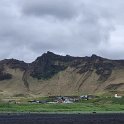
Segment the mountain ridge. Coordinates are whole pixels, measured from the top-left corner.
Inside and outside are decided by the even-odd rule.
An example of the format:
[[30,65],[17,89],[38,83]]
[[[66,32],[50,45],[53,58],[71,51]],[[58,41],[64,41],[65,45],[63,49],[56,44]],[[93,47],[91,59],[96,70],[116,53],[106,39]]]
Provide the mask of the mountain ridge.
[[66,56],[58,55],[48,51],[49,52],[45,53],[39,57],[34,61],[31,63],[25,63],[24,61],[20,61],[15,59],[7,59],[0,61],[0,95],[13,96],[19,94],[21,94],[31,96],[35,96],[66,95],[71,95],[92,94],[98,94],[122,92],[124,91],[124,76],[123,78],[124,70],[124,60],[112,60],[104,58],[101,57],[94,54],[90,57],[75,57],[67,55]]

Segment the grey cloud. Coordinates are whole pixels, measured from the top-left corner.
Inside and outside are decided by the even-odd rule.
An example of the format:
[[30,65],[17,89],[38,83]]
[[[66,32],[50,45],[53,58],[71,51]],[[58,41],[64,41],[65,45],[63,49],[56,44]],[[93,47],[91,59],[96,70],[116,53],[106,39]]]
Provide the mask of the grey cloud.
[[47,0],[32,0],[28,1],[23,1],[22,6],[23,7],[22,10],[24,14],[28,15],[43,16],[54,16],[58,18],[58,17],[61,18],[71,18],[77,14],[77,10],[76,3],[74,0],[51,0],[53,1]]
[[[120,13],[123,9],[124,3],[119,0],[117,1],[109,0],[111,1],[103,0],[99,1],[99,0],[68,0],[32,0],[28,1],[24,0],[1,0],[0,3],[0,45],[1,43],[0,50],[0,59],[7,58],[15,58],[23,60],[30,62],[34,60],[38,56],[47,51],[52,51],[56,53],[64,54],[68,54],[78,56],[85,56],[90,55],[94,53],[106,57],[113,58],[117,58],[119,56],[124,58],[123,53],[123,47],[118,47],[113,44],[123,44],[124,37],[121,35],[121,42],[119,34],[121,33],[122,35],[124,31],[120,29],[118,25],[122,25],[121,26],[123,30],[124,24],[124,19]],[[110,4],[113,3],[113,5]]]

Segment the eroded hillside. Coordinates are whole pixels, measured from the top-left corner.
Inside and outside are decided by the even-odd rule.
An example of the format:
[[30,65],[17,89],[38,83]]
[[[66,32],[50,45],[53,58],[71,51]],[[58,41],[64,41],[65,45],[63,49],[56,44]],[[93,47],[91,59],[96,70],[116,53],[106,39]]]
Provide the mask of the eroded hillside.
[[93,94],[98,94],[109,93],[122,92],[123,94],[124,88],[124,61],[122,60],[113,60],[105,59],[101,57],[94,55],[90,57],[73,57],[68,55],[64,56],[57,55],[51,52],[46,52],[48,53],[45,53],[41,56],[37,58],[34,62],[30,63],[25,63],[25,62],[13,59],[7,59],[0,61],[0,95],[9,96],[16,96],[20,95],[25,96],[47,96],[54,95],[52,96],[59,95],[72,95]]

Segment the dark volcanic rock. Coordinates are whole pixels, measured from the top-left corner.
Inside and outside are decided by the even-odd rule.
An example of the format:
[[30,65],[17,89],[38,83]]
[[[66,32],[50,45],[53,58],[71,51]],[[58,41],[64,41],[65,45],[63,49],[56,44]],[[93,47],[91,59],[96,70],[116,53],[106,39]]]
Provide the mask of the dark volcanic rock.
[[5,80],[11,79],[12,77],[12,75],[8,73],[6,73],[0,72],[0,81]]
[[13,69],[14,69],[18,68],[22,70],[26,70],[28,66],[28,64],[23,61],[21,61],[14,59],[6,59],[0,62],[4,65],[10,66],[9,67]]
[[12,78],[12,75],[8,73],[5,73],[4,71],[4,67],[1,63],[0,68],[0,81],[10,79]]
[[98,81],[102,81],[103,82],[107,80],[110,76],[112,72],[113,68],[114,70],[115,65],[113,63],[101,61],[99,64],[99,62],[95,64],[96,73],[101,76],[99,77]]
[[77,72],[81,74],[84,73],[95,71],[96,71],[96,74],[100,76],[99,77],[98,81],[103,82],[107,80],[111,75],[113,69],[118,68],[124,67],[124,61],[122,60],[108,60],[93,54],[91,57],[74,57],[67,55],[65,56],[57,55],[53,53],[48,51],[48,52],[39,57],[33,62],[29,64],[25,63],[25,62],[13,59],[6,59],[2,61],[0,61],[0,73],[1,79],[8,79],[12,76],[4,72],[4,66],[6,66],[10,68],[15,69],[19,68],[21,70],[25,72],[28,72],[33,78],[42,79],[46,79],[50,78],[61,71],[65,70],[66,68],[71,67],[77,70]]
[[57,55],[51,52],[48,52],[39,57],[31,64],[30,68],[31,72],[30,75],[35,78],[40,79],[45,79],[50,78],[57,73],[64,70],[69,66],[75,68],[79,70],[78,73],[84,73],[89,71],[93,71],[95,68],[97,74],[101,75],[100,81],[101,80],[103,80],[102,77],[106,76],[106,80],[108,76],[112,74],[111,73],[112,68],[110,66],[112,65],[104,64],[103,65],[103,61],[104,59],[95,55],[93,55],[90,57],[72,57],[68,55],[64,56]]
[[0,61],[0,81],[3,80],[7,80],[12,78],[12,75],[8,73],[5,72],[5,68],[6,66],[12,69],[17,69],[18,68],[23,71],[27,69],[28,66],[27,65],[25,62],[13,59],[7,59]]
[[85,72],[96,70],[96,72],[99,76],[99,77],[98,81],[103,82],[107,80],[110,76],[112,72],[113,68],[114,70],[115,64],[110,60],[108,60],[95,55],[91,55],[93,56],[86,58],[88,59],[82,59],[85,60],[81,62],[84,63],[82,66],[79,66],[79,71],[77,72],[82,73],[87,73]]
[[51,77],[55,74],[66,69],[74,59],[74,57],[69,56],[67,56],[63,57],[65,56],[55,55],[55,54],[51,52],[48,52],[42,55],[42,56],[37,58],[36,61],[34,61],[31,65],[31,76],[35,78],[42,79],[40,78],[46,79]]
[[112,72],[112,70],[115,66],[112,61],[102,58],[93,54],[91,57],[73,57],[68,55],[64,56],[57,55],[51,52],[48,52],[44,54],[36,59],[30,66],[31,73],[29,74],[33,77],[39,79],[45,79],[50,78],[57,73],[64,70],[68,67],[70,66],[71,67],[78,69],[78,73],[87,73],[85,72],[96,70],[96,72],[100,77],[98,81],[106,81],[108,79]]

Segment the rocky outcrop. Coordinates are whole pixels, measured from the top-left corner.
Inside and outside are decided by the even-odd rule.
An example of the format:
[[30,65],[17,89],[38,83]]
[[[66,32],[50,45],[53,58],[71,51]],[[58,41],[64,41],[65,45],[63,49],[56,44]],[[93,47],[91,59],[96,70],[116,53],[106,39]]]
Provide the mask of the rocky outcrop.
[[12,78],[12,75],[8,73],[7,74],[4,70],[4,68],[3,64],[0,64],[0,81],[4,80],[8,80]]
[[8,73],[0,72],[0,81],[12,79],[12,75]]
[[5,66],[7,66],[12,69],[17,69],[18,68],[23,71],[24,70],[26,70],[28,66],[28,64],[23,61],[21,61],[14,59],[4,59],[6,60],[2,60],[0,63],[0,65]]
[[[0,65],[4,66],[5,65],[13,69],[19,68],[20,70],[24,71],[28,70],[28,71],[33,78],[42,79],[46,79],[50,78],[61,71],[62,71],[69,67],[72,67],[78,70],[78,73],[82,74],[83,73],[90,71],[96,70],[96,74],[100,75],[99,76],[99,81],[101,81],[103,82],[107,80],[111,74],[113,69],[116,65],[112,63],[114,62],[109,60],[108,60],[95,55],[93,55],[90,57],[73,57],[68,55],[64,56],[57,55],[53,53],[48,51],[48,52],[43,54],[43,55],[39,57],[33,62],[29,64],[25,63],[25,62],[13,59],[7,59],[0,62]],[[9,79],[10,75],[3,74],[4,75],[8,76]],[[119,61],[121,65],[122,65],[122,61]],[[117,61],[116,63],[118,63]],[[2,73],[1,75],[2,76]]]
[[64,70],[69,66],[71,66],[73,62],[76,59],[73,57],[69,56],[65,56],[55,55],[55,54],[51,52],[48,52],[42,55],[42,56],[37,58],[32,64],[31,62],[30,68],[31,72],[31,76],[38,79],[46,79],[50,78],[56,74],[57,73]]
[[[102,89],[106,91],[111,89],[115,89],[117,90],[122,88],[124,83],[122,79],[124,77],[122,76],[115,77],[117,76],[112,74],[114,72],[120,73],[122,75],[124,68],[124,60],[111,60],[103,58],[93,54],[91,57],[74,57],[67,55],[65,56],[57,55],[53,53],[48,51],[48,52],[37,58],[34,62],[30,63],[25,63],[25,62],[13,59],[7,59],[0,61],[0,81],[4,81],[8,82],[10,79],[12,83],[13,81],[22,82],[23,82],[23,85],[27,91],[28,92],[33,92],[31,89],[36,90],[30,87],[36,86],[33,84],[40,82],[40,84],[38,85],[42,85],[41,81],[42,82],[47,82],[37,91],[38,93],[44,90],[42,87],[46,87],[46,92],[50,93],[51,94],[49,90],[49,84],[51,88],[55,86],[58,89],[63,83],[64,89],[66,87],[66,83],[67,83],[67,87],[71,87],[73,90],[69,92],[73,92],[74,89],[76,93],[77,92],[89,92],[87,89],[91,86],[91,88],[93,88],[92,92],[97,92],[100,88],[100,87],[104,86]],[[118,80],[115,78],[119,78],[119,84],[113,84],[114,80]],[[20,70],[18,71],[16,73],[16,70]],[[54,92],[54,89],[50,90],[52,91],[53,90]],[[52,84],[54,85],[50,85],[50,83]],[[20,74],[15,74],[18,73]],[[36,89],[38,88],[37,86]],[[84,91],[83,90],[84,87]]]

